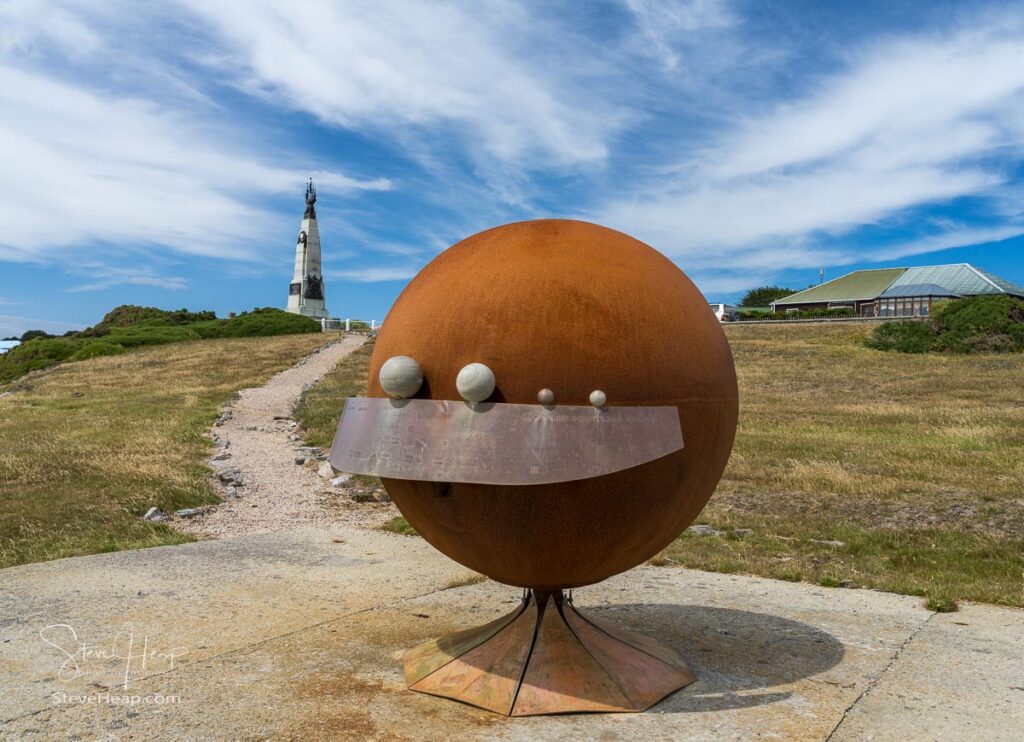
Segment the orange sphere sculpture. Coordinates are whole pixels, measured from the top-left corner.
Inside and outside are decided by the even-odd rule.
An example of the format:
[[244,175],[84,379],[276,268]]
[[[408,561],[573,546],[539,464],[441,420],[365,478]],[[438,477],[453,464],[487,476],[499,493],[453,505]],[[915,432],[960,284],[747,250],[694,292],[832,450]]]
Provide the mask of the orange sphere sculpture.
[[382,364],[392,356],[410,356],[419,363],[425,380],[415,397],[439,400],[460,400],[455,378],[468,363],[483,363],[494,372],[496,389],[488,401],[537,405],[540,390],[551,390],[556,405],[588,405],[593,391],[604,391],[608,406],[674,405],[678,410],[685,447],[672,454],[613,474],[555,484],[515,486],[384,479],[387,491],[410,524],[434,547],[462,564],[503,583],[540,590],[555,590],[592,584],[644,562],[676,538],[704,507],[718,482],[731,451],[737,421],[738,395],[733,359],[724,333],[699,290],[672,262],[646,244],[613,230],[581,221],[541,220],[506,225],[471,236],[440,254],[411,281],[389,313],[379,335],[370,365],[369,396],[387,397],[377,378]]

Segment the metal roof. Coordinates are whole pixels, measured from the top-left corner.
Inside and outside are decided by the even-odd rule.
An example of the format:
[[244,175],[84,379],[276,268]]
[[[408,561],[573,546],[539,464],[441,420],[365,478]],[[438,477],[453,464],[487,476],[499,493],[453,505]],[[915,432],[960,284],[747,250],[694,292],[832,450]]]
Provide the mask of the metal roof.
[[965,263],[958,264],[909,268],[892,283],[893,288],[904,285],[933,283],[962,296],[986,294],[1013,293],[1000,286],[997,281],[970,265]]
[[942,286],[932,283],[925,283],[923,284],[915,284],[893,285],[881,294],[879,298],[908,297],[953,297],[958,298],[962,296]]
[[855,271],[851,273],[778,300],[774,305],[839,302],[844,301],[867,300],[876,298],[908,269],[902,268],[892,268]]
[[1006,293],[1023,298],[1024,298],[1024,287],[1002,279],[982,269],[975,268],[973,269],[990,281],[994,283]]

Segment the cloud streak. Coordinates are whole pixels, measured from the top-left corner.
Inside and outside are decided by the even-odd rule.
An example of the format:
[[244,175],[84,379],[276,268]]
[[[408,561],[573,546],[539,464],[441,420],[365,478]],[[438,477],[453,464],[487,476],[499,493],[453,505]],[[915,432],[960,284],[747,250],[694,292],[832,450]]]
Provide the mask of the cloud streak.
[[363,180],[323,168],[283,168],[253,150],[252,137],[224,124],[228,118],[208,109],[197,110],[170,98],[166,103],[98,85],[92,89],[33,67],[49,61],[60,70],[60,59],[47,51],[56,43],[73,58],[88,57],[90,64],[117,66],[106,39],[67,9],[56,9],[54,25],[37,23],[41,10],[30,3],[7,7],[4,30],[0,36],[0,142],[0,260],[38,262],[81,255],[85,245],[98,242],[136,247],[161,246],[178,253],[244,260],[257,258],[259,239],[278,216],[258,203],[263,196],[299,191],[310,171],[333,192],[390,189],[393,183],[383,178]]
[[645,238],[685,264],[701,268],[724,263],[732,269],[799,267],[825,261],[835,264],[887,259],[1011,236],[1022,232],[1019,212],[1010,215],[1011,225],[981,228],[953,227],[936,236],[931,219],[914,219],[920,237],[908,240],[903,248],[865,246],[847,236],[864,225],[883,226],[888,222],[905,228],[915,210],[965,197],[979,197],[993,208],[998,189],[1006,184],[1005,155],[1020,152],[1024,142],[1020,116],[1024,79],[1024,51],[1018,26],[974,29],[940,37],[889,40],[868,48],[851,60],[845,70],[821,81],[814,92],[760,114],[739,116],[710,146],[655,177],[635,194],[611,200],[590,214]]

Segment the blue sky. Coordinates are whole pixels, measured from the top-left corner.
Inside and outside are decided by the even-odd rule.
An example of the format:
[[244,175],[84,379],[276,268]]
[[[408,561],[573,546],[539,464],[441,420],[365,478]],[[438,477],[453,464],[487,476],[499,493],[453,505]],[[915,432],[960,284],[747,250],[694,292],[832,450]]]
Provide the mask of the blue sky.
[[0,3],[0,337],[33,328],[59,331],[95,323],[112,306],[123,303],[229,311],[285,303],[306,177],[317,181],[329,309],[336,315],[381,320],[408,278],[445,247],[477,231],[509,221],[552,216],[582,218],[627,231],[668,255],[714,300],[729,300],[764,282],[803,287],[817,280],[818,265],[832,278],[854,268],[967,261],[1024,284],[1024,8],[1018,3],[620,1],[614,2],[279,2],[199,0],[168,3],[10,1]]

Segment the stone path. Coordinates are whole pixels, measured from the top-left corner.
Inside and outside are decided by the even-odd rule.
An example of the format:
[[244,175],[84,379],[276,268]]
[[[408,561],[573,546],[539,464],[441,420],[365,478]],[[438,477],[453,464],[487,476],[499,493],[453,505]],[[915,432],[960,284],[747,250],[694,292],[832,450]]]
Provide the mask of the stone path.
[[212,432],[219,449],[211,464],[215,469],[241,481],[241,485],[214,482],[225,498],[224,504],[203,510],[197,516],[173,519],[172,524],[180,530],[198,535],[220,538],[292,529],[307,526],[329,526],[340,522],[355,525],[374,526],[398,513],[392,506],[352,502],[346,488],[333,487],[315,473],[320,463],[311,457],[305,466],[295,464],[297,457],[308,456],[294,432],[296,425],[291,419],[292,410],[302,393],[364,342],[366,337],[351,335],[312,354],[295,366],[276,375],[264,386],[242,390],[237,398],[221,417]]

